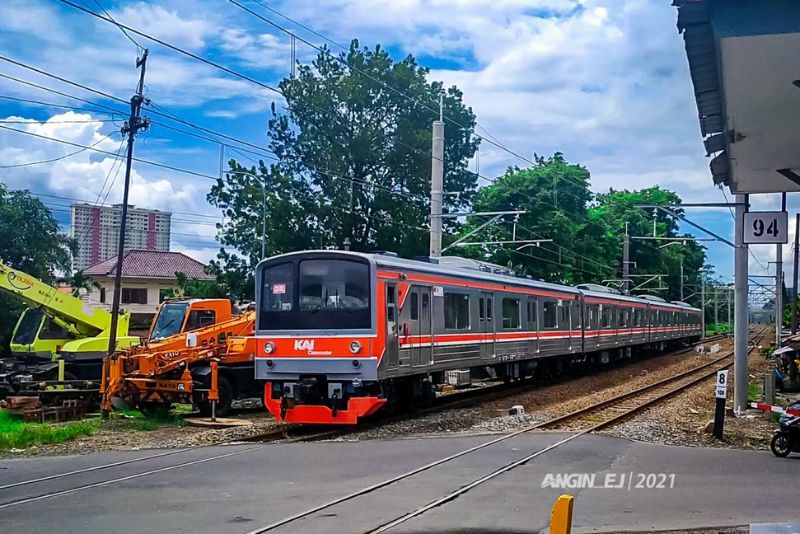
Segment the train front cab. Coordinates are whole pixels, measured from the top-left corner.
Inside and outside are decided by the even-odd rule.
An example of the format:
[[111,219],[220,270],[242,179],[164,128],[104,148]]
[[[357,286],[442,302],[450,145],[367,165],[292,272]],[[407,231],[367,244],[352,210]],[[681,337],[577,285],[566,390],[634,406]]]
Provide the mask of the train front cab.
[[330,424],[353,424],[378,410],[387,401],[382,397],[378,377],[378,366],[384,347],[386,320],[375,311],[383,309],[383,296],[377,290],[375,263],[366,256],[354,253],[331,251],[313,251],[278,256],[261,262],[256,270],[257,296],[257,340],[256,379],[266,381],[264,395],[265,405],[277,420],[289,422]]

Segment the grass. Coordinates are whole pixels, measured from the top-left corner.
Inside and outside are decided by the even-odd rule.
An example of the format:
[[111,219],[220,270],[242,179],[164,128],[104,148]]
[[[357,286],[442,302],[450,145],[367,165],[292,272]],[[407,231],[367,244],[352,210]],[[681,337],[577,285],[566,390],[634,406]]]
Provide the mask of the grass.
[[157,411],[149,415],[145,415],[138,410],[128,409],[121,409],[114,412],[119,413],[128,421],[131,428],[140,431],[152,431],[162,426],[171,426],[182,427],[186,425],[185,421],[180,415],[168,412],[161,411]]
[[730,333],[732,332],[732,325],[728,323],[723,323],[713,324],[706,324],[706,336],[712,336],[717,334]]
[[60,443],[72,440],[82,436],[89,435],[99,428],[100,422],[96,420],[84,420],[59,424],[37,423],[26,423],[20,418],[0,411],[0,450],[6,450],[14,448],[22,449],[35,445]]
[[761,388],[760,384],[750,382],[748,385],[748,402],[760,402],[761,398]]

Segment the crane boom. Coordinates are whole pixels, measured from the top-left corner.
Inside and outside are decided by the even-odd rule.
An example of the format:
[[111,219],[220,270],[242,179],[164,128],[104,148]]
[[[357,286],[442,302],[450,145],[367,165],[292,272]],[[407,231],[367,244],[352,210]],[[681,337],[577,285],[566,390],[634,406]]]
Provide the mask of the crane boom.
[[[13,268],[0,261],[0,289],[12,294],[24,301],[29,307],[41,309],[60,326],[76,337],[109,336],[111,321],[111,313],[99,307],[94,307],[80,299],[62,291],[22,271]],[[125,335],[128,329],[128,323],[127,316],[121,316],[118,331]]]

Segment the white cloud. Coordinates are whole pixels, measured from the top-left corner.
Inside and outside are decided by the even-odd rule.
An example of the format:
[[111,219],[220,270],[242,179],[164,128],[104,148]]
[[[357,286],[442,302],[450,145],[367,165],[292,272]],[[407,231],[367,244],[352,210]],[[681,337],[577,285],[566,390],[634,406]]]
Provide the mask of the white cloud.
[[[159,5],[154,5],[143,2],[126,5],[120,10],[111,13],[114,19],[123,24],[178,46],[193,48],[201,48],[205,46],[207,37],[216,31],[213,22],[205,18],[191,18],[179,15],[176,11],[168,9]],[[134,34],[130,36],[144,47],[149,41]]]

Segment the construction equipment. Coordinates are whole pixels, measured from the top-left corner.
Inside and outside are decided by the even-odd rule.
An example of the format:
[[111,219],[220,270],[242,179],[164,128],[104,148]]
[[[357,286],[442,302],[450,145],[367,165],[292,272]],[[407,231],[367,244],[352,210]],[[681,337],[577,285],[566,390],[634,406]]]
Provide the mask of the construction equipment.
[[[83,300],[60,290],[24,272],[14,269],[0,261],[0,289],[23,300],[29,307],[20,317],[14,330],[10,346],[14,358],[0,361],[0,398],[8,394],[17,393],[31,384],[58,378],[60,358],[67,366],[61,370],[61,380],[78,381],[99,379],[103,358],[107,352],[111,325],[111,313],[104,309],[93,307]],[[116,337],[118,349],[125,349],[139,344],[139,338],[128,334],[130,312],[121,312],[118,320]]]
[[[116,353],[104,362],[102,408],[110,411],[117,400],[145,411],[168,408],[172,403],[191,403],[198,406],[204,415],[210,415],[215,408],[216,414],[222,416],[227,414],[234,398],[260,395],[254,376],[255,337],[254,339],[255,311],[248,311],[238,316],[232,314],[230,301],[222,299],[196,299],[164,302],[154,320],[148,344]],[[203,321],[209,324],[199,326]]]

